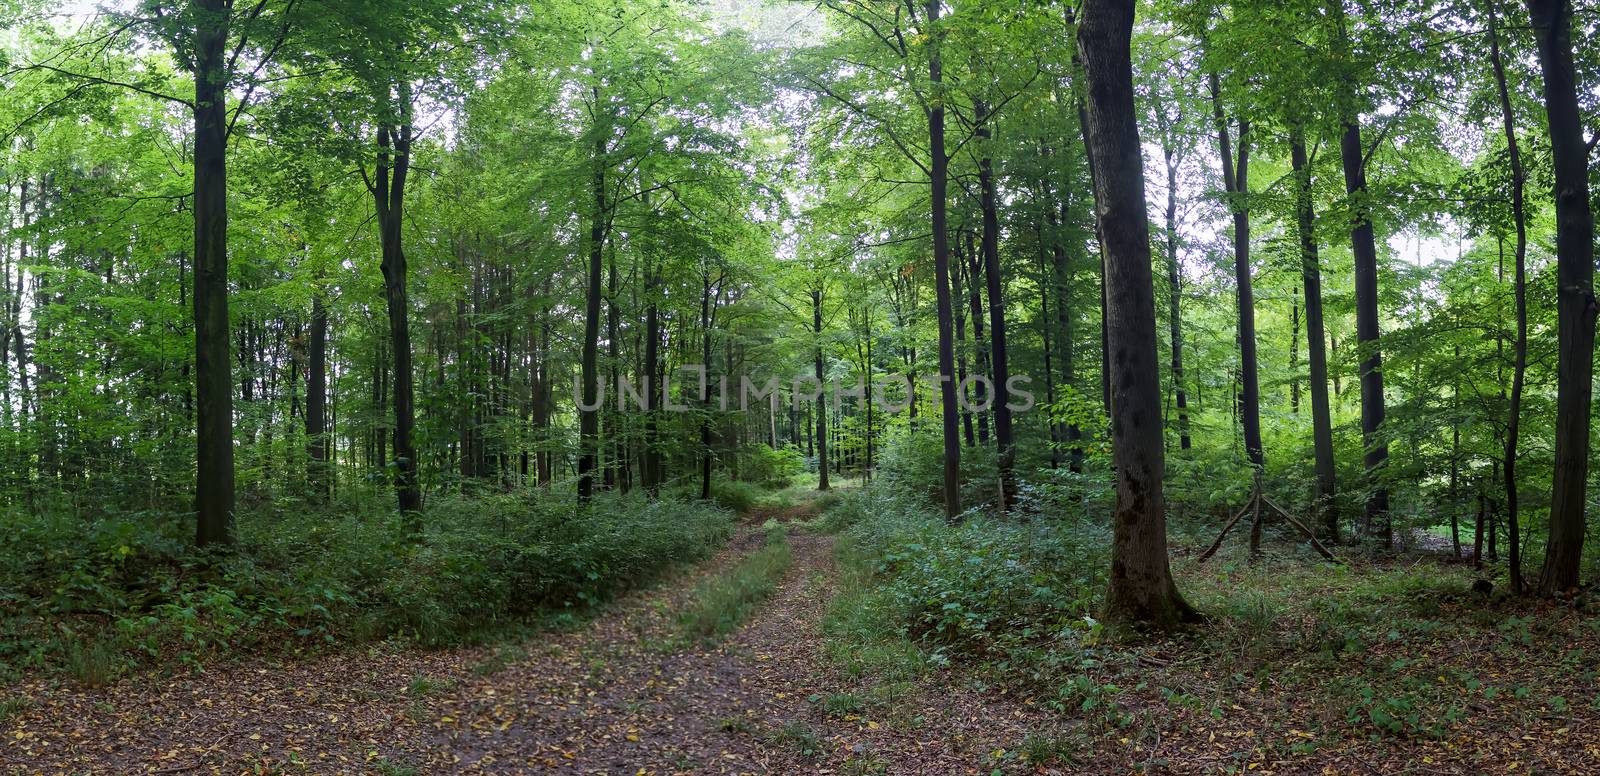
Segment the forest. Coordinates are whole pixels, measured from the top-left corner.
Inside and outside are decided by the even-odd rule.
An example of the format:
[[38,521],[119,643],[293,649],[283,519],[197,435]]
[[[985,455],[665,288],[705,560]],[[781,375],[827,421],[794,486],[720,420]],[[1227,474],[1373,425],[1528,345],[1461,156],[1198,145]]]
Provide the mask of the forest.
[[586,774],[1585,773],[1600,764],[1600,546],[1592,534],[1596,226],[1600,188],[1600,4],[1579,0],[0,0],[0,773],[582,773]]

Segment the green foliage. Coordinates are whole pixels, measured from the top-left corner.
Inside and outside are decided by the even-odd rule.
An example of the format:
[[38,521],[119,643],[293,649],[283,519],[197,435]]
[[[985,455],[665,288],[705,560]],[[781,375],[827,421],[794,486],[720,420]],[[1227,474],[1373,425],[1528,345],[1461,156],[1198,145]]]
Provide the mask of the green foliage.
[[779,488],[788,486],[794,477],[805,471],[806,460],[802,452],[791,443],[778,448],[758,444],[740,447],[737,472],[742,480],[761,484],[769,488]]
[[719,507],[737,513],[749,512],[762,500],[763,494],[758,487],[747,482],[733,481],[717,481],[712,483],[712,498]]
[[[194,662],[231,650],[268,648],[285,642],[297,651],[339,641],[399,636],[434,645],[469,640],[485,629],[512,625],[544,613],[583,610],[625,588],[647,582],[671,565],[703,558],[729,535],[729,513],[702,504],[606,495],[576,518],[566,502],[522,493],[475,497],[444,495],[435,499],[424,517],[429,529],[421,542],[405,542],[397,527],[383,521],[315,512],[241,521],[241,552],[228,558],[195,553],[177,534],[185,528],[177,518],[144,515],[106,516],[86,524],[61,515],[14,516],[13,523],[28,540],[0,549],[0,586],[18,602],[0,622],[0,659],[36,664],[60,664],[86,684],[107,682],[132,661],[168,658]],[[72,638],[48,638],[51,621],[72,630]]]
[[885,494],[865,494],[836,508],[859,510],[846,534],[855,554],[885,592],[876,613],[937,653],[998,653],[1015,644],[1076,634],[1083,628],[1103,587],[1109,536],[1105,529],[1087,524],[1044,522],[1019,523],[975,516],[953,526],[922,506]]

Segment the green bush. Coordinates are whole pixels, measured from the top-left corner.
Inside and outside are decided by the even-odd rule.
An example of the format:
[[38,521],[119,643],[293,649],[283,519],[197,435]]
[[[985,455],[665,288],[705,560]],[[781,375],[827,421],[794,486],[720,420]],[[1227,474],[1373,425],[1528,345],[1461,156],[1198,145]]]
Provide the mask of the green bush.
[[395,519],[349,518],[329,510],[239,517],[239,549],[226,557],[197,552],[189,546],[189,521],[174,515],[120,514],[85,521],[58,514],[5,516],[17,539],[0,548],[0,664],[62,667],[95,683],[134,660],[178,659],[188,661],[285,642],[300,650],[331,642],[399,636],[434,645],[470,639],[485,630],[546,613],[584,608],[656,576],[674,564],[702,559],[726,540],[732,515],[709,504],[603,494],[580,516],[568,498],[516,492],[484,496],[434,496],[424,516],[425,535],[409,542]]
[[[878,459],[876,486],[909,504],[942,505],[943,457],[943,442],[939,435],[906,431],[891,437],[885,445]],[[960,464],[961,503],[968,510],[987,508],[995,502],[998,491],[998,472],[995,452],[990,445],[963,448]]]
[[802,452],[792,444],[776,449],[766,445],[742,446],[738,452],[738,473],[741,480],[761,484],[770,488],[788,487],[793,478],[806,470],[806,460]]
[[844,500],[833,512],[839,522],[854,522],[845,537],[884,593],[883,615],[902,624],[907,634],[941,652],[1002,651],[1015,644],[1084,629],[1103,586],[1110,538],[1107,529],[1085,523],[1017,522],[977,517],[952,525],[925,508],[909,505],[894,496],[868,493]]
[[721,508],[738,513],[748,512],[755,508],[761,500],[763,495],[759,488],[749,483],[733,481],[723,482],[713,482],[712,491],[712,499]]

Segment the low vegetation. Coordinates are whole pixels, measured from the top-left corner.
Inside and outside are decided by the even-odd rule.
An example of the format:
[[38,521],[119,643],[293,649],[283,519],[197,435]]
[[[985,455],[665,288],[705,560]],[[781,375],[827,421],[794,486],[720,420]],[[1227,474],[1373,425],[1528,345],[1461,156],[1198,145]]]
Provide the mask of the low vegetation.
[[779,580],[791,565],[792,557],[786,529],[782,525],[770,524],[765,527],[764,546],[746,556],[725,572],[709,577],[696,588],[687,604],[678,615],[681,636],[686,640],[713,640],[727,634],[744,622],[755,608],[773,594]]
[[222,557],[196,551],[184,539],[185,528],[178,516],[108,515],[89,520],[53,513],[11,516],[16,539],[0,549],[0,663],[18,671],[36,667],[62,669],[86,684],[104,684],[132,665],[162,661],[200,662],[226,653],[286,649],[305,652],[332,644],[396,637],[432,646],[473,640],[488,631],[579,613],[630,586],[645,583],[678,564],[697,561],[721,546],[731,529],[731,512],[703,503],[605,495],[582,520],[573,519],[570,506],[534,491],[497,495],[440,495],[428,505],[423,536],[409,542],[383,517],[290,511],[242,520],[241,551]]

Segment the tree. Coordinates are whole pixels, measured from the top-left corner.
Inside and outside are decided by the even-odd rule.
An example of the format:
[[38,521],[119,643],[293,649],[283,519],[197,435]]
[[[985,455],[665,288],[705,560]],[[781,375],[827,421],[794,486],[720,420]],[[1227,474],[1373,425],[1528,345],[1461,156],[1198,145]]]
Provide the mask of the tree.
[[1544,79],[1543,94],[1548,122],[1555,186],[1558,333],[1559,349],[1555,464],[1549,532],[1539,591],[1546,596],[1563,592],[1578,586],[1584,534],[1593,374],[1593,359],[1597,306],[1593,291],[1594,259],[1594,223],[1589,200],[1588,155],[1578,103],[1571,39],[1572,7],[1568,0],[1528,0],[1527,4],[1537,44],[1538,56]]
[[[1385,412],[1384,379],[1379,341],[1378,280],[1377,253],[1366,172],[1367,158],[1363,142],[1354,82],[1347,80],[1340,96],[1339,115],[1343,130],[1340,140],[1340,151],[1351,216],[1350,231],[1354,261],[1357,338],[1361,353],[1360,367],[1361,421],[1368,492],[1362,522],[1363,531],[1369,535],[1376,530],[1383,531],[1382,542],[1387,548],[1393,539],[1388,520],[1389,503],[1387,487],[1381,482],[1382,468],[1388,457],[1388,443],[1380,436]],[[1349,35],[1342,0],[1331,0],[1335,57],[1349,60]]]
[[1514,260],[1514,289],[1516,309],[1516,338],[1514,348],[1513,376],[1505,435],[1503,470],[1508,538],[1508,574],[1512,592],[1519,595],[1523,592],[1518,485],[1516,475],[1516,460],[1526,373],[1528,328],[1526,289],[1526,259],[1527,237],[1524,195],[1525,178],[1500,48],[1494,0],[1488,0],[1488,31],[1491,60],[1511,171],[1511,200],[1516,237]]
[[1197,619],[1198,613],[1180,595],[1169,569],[1163,488],[1164,454],[1160,416],[1160,391],[1147,211],[1143,195],[1144,176],[1132,89],[1131,38],[1135,3],[1131,0],[1085,0],[1077,36],[1086,78],[1087,147],[1097,171],[1095,187],[1106,262],[1107,324],[1112,366],[1112,444],[1116,470],[1116,504],[1114,516],[1110,585],[1104,607],[1104,619],[1114,624],[1147,624],[1164,630]]
[[[1252,466],[1259,470],[1264,466],[1260,419],[1260,398],[1255,327],[1255,306],[1251,278],[1248,169],[1251,138],[1249,119],[1242,117],[1238,118],[1237,158],[1234,154],[1217,74],[1213,71],[1208,74],[1225,196],[1233,222],[1233,241],[1240,358],[1241,393],[1239,402],[1246,454]],[[1253,534],[1252,547],[1259,532],[1258,528]]]

